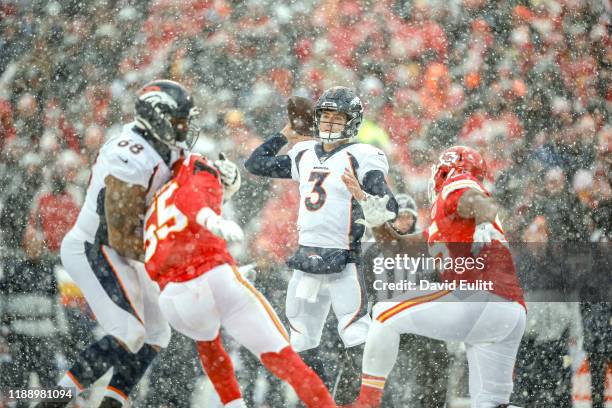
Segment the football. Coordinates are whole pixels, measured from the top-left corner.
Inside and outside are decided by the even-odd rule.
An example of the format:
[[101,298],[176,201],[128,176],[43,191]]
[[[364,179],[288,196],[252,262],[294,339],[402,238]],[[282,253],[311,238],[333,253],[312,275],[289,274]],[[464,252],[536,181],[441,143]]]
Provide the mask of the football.
[[294,131],[302,135],[313,136],[314,134],[314,104],[310,99],[298,96],[292,96],[287,103],[288,118]]

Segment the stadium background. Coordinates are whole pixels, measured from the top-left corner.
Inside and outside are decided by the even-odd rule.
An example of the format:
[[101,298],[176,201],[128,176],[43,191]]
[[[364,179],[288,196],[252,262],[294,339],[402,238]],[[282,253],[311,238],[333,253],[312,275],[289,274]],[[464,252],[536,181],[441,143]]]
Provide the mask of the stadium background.
[[[325,88],[338,84],[355,87],[367,106],[359,140],[379,146],[389,155],[393,190],[411,193],[424,210],[430,167],[442,149],[456,143],[477,146],[490,167],[487,183],[504,208],[504,225],[511,240],[533,242],[562,241],[610,241],[611,229],[612,106],[610,4],[607,0],[563,0],[299,1],[89,1],[3,0],[0,4],[0,255],[2,259],[0,325],[0,383],[28,380],[26,372],[60,368],[95,327],[77,291],[57,266],[59,242],[75,218],[82,201],[90,167],[99,146],[133,116],[134,92],[149,79],[167,77],[192,88],[202,112],[203,134],[197,148],[205,153],[223,151],[240,164],[260,142],[285,125],[285,99],[294,94],[316,98]],[[247,242],[233,250],[242,263],[258,263],[257,283],[281,308],[287,274],[282,264],[296,244],[297,187],[290,182],[258,179],[243,170],[243,189],[226,211],[245,228]],[[587,311],[571,305],[551,305],[525,336],[551,353],[523,355],[524,360],[543,361],[529,373],[537,380],[558,369],[559,392],[566,392],[573,371],[580,373],[582,356],[612,342],[609,307]],[[155,398],[175,399],[198,370],[189,344],[178,338],[171,347],[185,358],[157,364],[147,384]],[[576,406],[588,406],[588,376],[574,375],[574,398]],[[58,305],[28,310],[29,317],[10,313],[15,300]],[[241,375],[248,380],[257,367],[245,357]],[[267,398],[260,382],[244,381],[248,389],[257,388],[259,401]],[[141,406],[158,406],[141,386]],[[455,400],[465,393],[459,380],[451,389]],[[174,384],[159,380],[169,375],[177,379]],[[421,211],[418,223],[422,228],[426,213]]]

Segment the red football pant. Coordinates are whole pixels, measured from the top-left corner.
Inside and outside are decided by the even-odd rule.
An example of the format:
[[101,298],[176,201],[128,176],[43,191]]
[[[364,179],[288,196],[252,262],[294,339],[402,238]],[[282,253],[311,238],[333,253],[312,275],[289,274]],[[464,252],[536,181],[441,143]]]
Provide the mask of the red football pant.
[[203,368],[210,379],[221,400],[224,405],[241,397],[239,386],[235,376],[234,369],[231,359],[223,347],[219,334],[215,339],[210,341],[199,341],[196,343],[198,352]]
[[289,345],[279,352],[270,352],[261,354],[261,360],[266,368],[280,379],[285,381],[291,385],[301,400],[310,408],[327,408],[336,407],[333,399],[322,381],[313,370],[306,365]]

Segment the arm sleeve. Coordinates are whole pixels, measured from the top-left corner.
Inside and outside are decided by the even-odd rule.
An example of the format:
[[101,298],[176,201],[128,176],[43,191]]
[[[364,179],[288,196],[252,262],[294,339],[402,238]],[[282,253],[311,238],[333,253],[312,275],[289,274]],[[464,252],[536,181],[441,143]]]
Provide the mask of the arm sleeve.
[[398,204],[391,190],[387,184],[385,178],[388,173],[389,167],[386,155],[379,149],[372,146],[368,146],[367,154],[360,155],[358,162],[358,166],[356,170],[357,177],[362,186],[364,191],[373,195],[380,196],[389,195],[390,199],[387,204],[387,209],[398,215]]
[[246,170],[255,175],[276,178],[292,178],[292,161],[289,155],[276,156],[279,151],[287,142],[287,139],[279,133],[267,140],[257,148],[253,152],[245,163]]

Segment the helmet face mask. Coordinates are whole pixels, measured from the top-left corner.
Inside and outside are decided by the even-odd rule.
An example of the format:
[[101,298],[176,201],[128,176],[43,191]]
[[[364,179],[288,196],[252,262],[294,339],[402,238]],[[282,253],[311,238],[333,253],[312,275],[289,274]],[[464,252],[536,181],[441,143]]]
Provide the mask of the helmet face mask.
[[318,138],[324,143],[333,143],[340,140],[343,140],[342,132],[346,126],[347,119],[346,114],[332,110],[322,110],[319,119],[319,125]]
[[[344,87],[334,87],[325,91],[321,96],[315,106],[314,119],[317,136],[322,143],[332,143],[356,137],[363,118],[363,106],[361,101],[351,89]],[[344,129],[331,133],[337,128],[339,124],[336,118],[330,122],[326,117],[322,118],[324,112],[338,112],[345,115]],[[327,123],[332,125],[326,130],[321,130],[321,123]]]
[[140,90],[136,106],[136,122],[139,127],[145,130],[153,137],[173,149],[189,149],[195,142],[200,132],[196,122],[199,114],[199,110],[194,105],[190,94],[183,86],[173,81],[165,80],[157,80],[149,83]]
[[200,132],[200,127],[198,123],[198,120],[200,112],[198,108],[193,107],[190,112],[187,118],[174,118],[170,121],[174,130],[176,140],[175,145],[181,149],[190,150],[198,140]]

